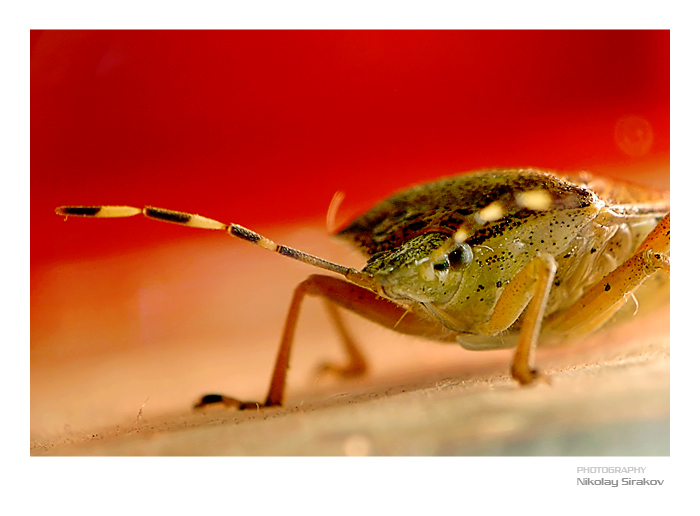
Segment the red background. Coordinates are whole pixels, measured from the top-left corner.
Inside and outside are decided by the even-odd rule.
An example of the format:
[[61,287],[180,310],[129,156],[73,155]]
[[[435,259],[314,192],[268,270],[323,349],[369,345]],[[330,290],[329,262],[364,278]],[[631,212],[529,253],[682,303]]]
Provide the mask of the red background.
[[[345,191],[346,218],[401,187],[431,178],[484,167],[533,166],[563,170],[583,169],[618,176],[669,168],[669,31],[278,31],[40,31],[31,34],[31,270],[47,262],[106,253],[191,235],[139,221],[102,221],[107,238],[86,237],[83,227],[63,223],[52,208],[65,204],[147,204],[200,213],[254,227],[292,220],[322,220],[334,191]],[[629,157],[614,141],[616,121],[633,114],[649,122],[654,142],[641,156]],[[668,176],[641,181],[668,185]]]

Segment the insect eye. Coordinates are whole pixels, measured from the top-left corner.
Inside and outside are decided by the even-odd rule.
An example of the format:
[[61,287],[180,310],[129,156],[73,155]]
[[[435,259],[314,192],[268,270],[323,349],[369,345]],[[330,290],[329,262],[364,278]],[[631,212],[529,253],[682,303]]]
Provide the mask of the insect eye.
[[465,244],[460,244],[450,252],[440,261],[433,264],[433,269],[438,272],[446,271],[446,270],[451,269],[455,270],[469,263],[472,259],[473,255],[470,247]]
[[447,258],[449,262],[450,267],[455,269],[468,264],[473,259],[473,254],[470,247],[466,244],[460,244],[453,250],[449,253]]

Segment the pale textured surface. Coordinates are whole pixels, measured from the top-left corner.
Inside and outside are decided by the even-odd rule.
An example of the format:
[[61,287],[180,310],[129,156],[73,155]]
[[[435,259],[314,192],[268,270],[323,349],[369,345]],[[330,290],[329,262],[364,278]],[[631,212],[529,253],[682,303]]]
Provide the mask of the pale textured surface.
[[32,454],[72,455],[514,455],[668,455],[670,416],[669,361],[667,344],[660,344],[599,363],[581,365],[551,374],[552,383],[521,388],[502,376],[491,376],[487,370],[457,377],[453,372],[444,378],[380,386],[322,400],[292,401],[288,408],[245,412],[212,410],[176,417],[144,418],[125,428],[107,430],[91,436],[76,436],[50,443],[35,443]]
[[[346,383],[328,380],[314,382],[314,368],[324,361],[343,358],[336,337],[318,300],[305,302],[292,357],[286,408],[248,412],[224,411],[192,412],[190,407],[201,393],[221,392],[245,399],[263,399],[292,289],[310,272],[308,267],[229,239],[206,238],[191,245],[182,243],[97,262],[67,264],[44,274],[32,299],[31,453],[62,455],[433,455],[437,454],[504,455],[667,455],[669,451],[669,308],[651,315],[641,310],[634,320],[571,347],[538,352],[536,364],[549,373],[553,383],[520,388],[507,376],[511,351],[477,352],[401,336],[350,315],[347,323],[367,354],[373,371],[368,378]],[[355,266],[350,254],[320,238],[318,232],[298,230],[269,236],[340,262]]]

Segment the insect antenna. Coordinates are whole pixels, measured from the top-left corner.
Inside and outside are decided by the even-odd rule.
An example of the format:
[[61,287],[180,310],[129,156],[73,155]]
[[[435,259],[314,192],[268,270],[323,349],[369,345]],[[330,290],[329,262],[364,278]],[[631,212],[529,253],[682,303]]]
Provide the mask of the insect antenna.
[[97,218],[118,218],[134,216],[140,214],[151,219],[202,229],[219,230],[227,232],[231,236],[245,240],[258,246],[310,265],[342,275],[350,279],[364,276],[354,269],[337,264],[284,245],[278,244],[267,238],[251,230],[237,224],[226,224],[213,219],[194,214],[147,206],[143,208],[139,208],[128,206],[63,206],[55,209],[56,214],[66,217],[75,216]]

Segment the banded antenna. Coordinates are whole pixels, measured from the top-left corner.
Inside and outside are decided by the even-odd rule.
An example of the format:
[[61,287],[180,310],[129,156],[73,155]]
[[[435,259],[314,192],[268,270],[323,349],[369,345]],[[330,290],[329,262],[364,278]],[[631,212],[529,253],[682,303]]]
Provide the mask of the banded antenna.
[[354,282],[361,284],[367,284],[366,275],[354,269],[337,264],[284,245],[278,244],[267,238],[251,230],[237,224],[226,224],[213,219],[194,214],[147,206],[143,208],[139,208],[128,206],[63,206],[55,209],[56,214],[65,217],[118,218],[135,216],[140,214],[151,219],[201,229],[218,230],[227,232],[231,236],[245,240],[258,246],[304,263],[342,275]]

